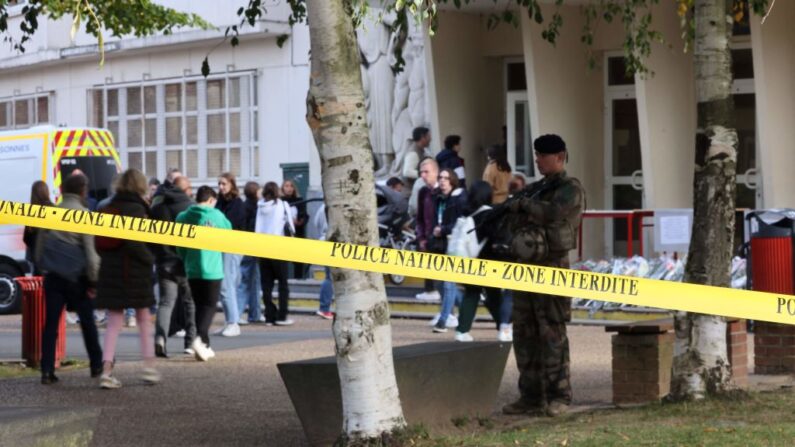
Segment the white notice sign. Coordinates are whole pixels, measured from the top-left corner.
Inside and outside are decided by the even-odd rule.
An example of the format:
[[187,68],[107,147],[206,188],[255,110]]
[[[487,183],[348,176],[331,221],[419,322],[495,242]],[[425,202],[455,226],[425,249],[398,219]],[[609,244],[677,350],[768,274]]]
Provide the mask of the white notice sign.
[[660,242],[663,245],[688,245],[690,241],[690,232],[691,228],[690,217],[687,215],[669,215],[667,216],[660,216],[659,220]]

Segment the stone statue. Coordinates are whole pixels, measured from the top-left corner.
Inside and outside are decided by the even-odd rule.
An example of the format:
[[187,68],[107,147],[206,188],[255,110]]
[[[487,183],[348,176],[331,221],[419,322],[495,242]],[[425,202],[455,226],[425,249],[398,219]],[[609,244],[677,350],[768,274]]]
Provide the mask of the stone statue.
[[392,140],[395,151],[395,158],[390,175],[402,175],[404,171],[403,161],[407,152],[416,150],[415,146],[411,139],[412,130],[417,127],[429,127],[427,100],[425,87],[426,81],[424,39],[422,28],[411,21],[409,27],[409,32],[403,44],[404,70],[397,75],[395,83],[394,103],[392,108],[393,130]]
[[[372,8],[371,12],[357,31],[357,37],[362,59],[362,77],[370,138],[377,166],[375,176],[379,181],[403,173],[403,159],[407,151],[415,150],[411,138],[413,129],[420,126],[429,127],[426,82],[424,42],[423,30],[413,19],[409,19],[409,32],[403,38],[390,30],[396,18],[394,14],[380,14],[376,8]],[[401,72],[395,75],[392,70],[395,63],[394,49],[397,45],[401,47],[405,64]]]
[[374,157],[377,164],[376,178],[387,174],[393,160],[392,137],[392,111],[394,78],[389,55],[393,52],[391,26],[396,18],[394,13],[383,15],[379,21],[380,14],[371,13],[364,18],[361,28],[357,32],[357,38],[362,60],[361,70],[370,139]]

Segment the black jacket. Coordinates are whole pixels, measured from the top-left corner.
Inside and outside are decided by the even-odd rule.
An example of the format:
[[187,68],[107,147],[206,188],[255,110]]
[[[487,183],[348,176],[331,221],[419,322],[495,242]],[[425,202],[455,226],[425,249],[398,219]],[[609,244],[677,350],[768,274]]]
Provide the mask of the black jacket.
[[246,226],[246,212],[243,201],[238,196],[232,200],[227,200],[223,195],[219,195],[216,205],[216,208],[223,212],[232,225],[232,229],[237,230],[244,230]]
[[454,150],[445,148],[436,157],[437,162],[440,170],[445,169],[454,169],[464,166],[464,162],[462,158]]
[[[192,203],[192,201],[185,192],[169,183],[168,185],[162,185],[159,202],[151,207],[151,217],[154,219],[172,222],[176,220],[177,215],[188,208]],[[159,272],[165,272],[181,276],[184,276],[184,271],[181,259],[178,255],[175,247],[166,245],[152,244],[151,247],[156,257],[156,261]]]
[[[433,200],[435,208],[437,212],[442,211],[441,226],[442,236],[448,236],[452,231],[456,223],[458,218],[467,215],[468,207],[468,201],[466,191],[461,188],[454,189],[449,196],[445,197],[437,187]],[[438,214],[437,220],[434,226],[439,225]]]
[[244,202],[244,207],[246,215],[245,226],[244,230],[247,231],[254,232],[256,225],[256,220],[258,209],[258,200],[246,198]]
[[[145,243],[136,241],[124,240],[118,248],[107,250],[96,250],[101,258],[97,288],[96,307],[102,309],[112,309],[139,308],[150,307],[155,304],[153,289],[152,274],[155,259]],[[125,216],[142,217],[149,217],[150,211],[147,204],[141,197],[127,193],[118,193],[105,210]]]

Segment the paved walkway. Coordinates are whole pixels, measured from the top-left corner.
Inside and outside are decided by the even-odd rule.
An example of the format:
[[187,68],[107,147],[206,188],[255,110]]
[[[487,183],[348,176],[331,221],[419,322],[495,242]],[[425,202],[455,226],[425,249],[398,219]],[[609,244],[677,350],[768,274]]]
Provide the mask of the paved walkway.
[[[307,442],[276,368],[277,363],[333,354],[333,340],[330,335],[330,322],[309,316],[298,316],[294,327],[246,326],[241,337],[226,339],[215,337],[212,343],[219,356],[208,363],[200,363],[180,354],[158,363],[165,380],[158,386],[144,386],[137,377],[141,366],[137,353],[137,333],[135,329],[124,329],[116,374],[125,385],[121,390],[101,391],[86,370],[60,374],[61,383],[46,388],[38,383],[38,377],[0,380],[0,446],[65,445],[67,439],[80,445],[107,446],[307,446]],[[611,396],[609,335],[600,327],[572,326],[570,330],[573,385],[576,405],[596,405],[609,403]],[[427,322],[418,320],[393,320],[393,337],[395,345],[452,339],[452,333],[432,334]],[[19,316],[0,316],[0,358],[19,356]],[[515,362],[510,356],[494,411],[517,396]],[[478,323],[472,331],[477,340],[490,340],[497,336],[490,323]],[[69,354],[84,358],[78,330],[70,329]],[[170,349],[176,353],[182,342],[171,338]]]

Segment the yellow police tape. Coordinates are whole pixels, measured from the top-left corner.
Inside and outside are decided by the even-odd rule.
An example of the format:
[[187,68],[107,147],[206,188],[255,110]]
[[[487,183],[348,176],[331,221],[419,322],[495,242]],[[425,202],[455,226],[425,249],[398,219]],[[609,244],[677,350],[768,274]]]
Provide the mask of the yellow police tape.
[[795,296],[723,288],[513,263],[450,256],[351,244],[275,236],[107,214],[86,212],[0,200],[0,224],[14,224],[163,244],[366,271],[394,274],[570,297],[584,298],[627,304],[782,323],[795,324]]

